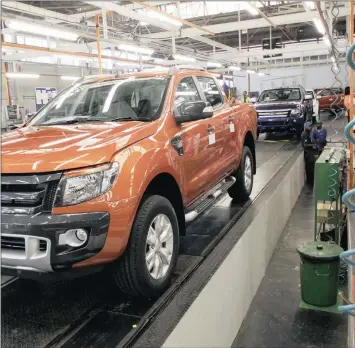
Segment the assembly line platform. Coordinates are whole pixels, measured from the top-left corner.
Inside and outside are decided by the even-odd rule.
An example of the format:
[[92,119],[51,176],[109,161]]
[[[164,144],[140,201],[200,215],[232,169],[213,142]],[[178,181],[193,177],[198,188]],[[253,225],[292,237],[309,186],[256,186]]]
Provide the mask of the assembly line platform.
[[[1,339],[3,348],[34,347],[39,348],[62,347],[68,348],[89,347],[111,348],[116,347],[171,346],[176,331],[183,322],[184,314],[196,300],[211,278],[227,257],[233,247],[244,234],[251,223],[275,193],[279,184],[298,162],[296,178],[302,174],[299,164],[302,158],[300,146],[292,137],[285,139],[277,136],[265,141],[257,141],[257,168],[251,200],[243,205],[236,204],[227,196],[223,197],[214,207],[188,226],[187,235],[181,239],[180,256],[172,285],[159,299],[141,300],[125,297],[115,288],[105,273],[92,275],[77,281],[66,281],[54,283],[40,284],[26,280],[2,278],[2,330]],[[291,201],[285,205],[284,214],[285,223],[293,205]],[[290,197],[297,197],[301,187],[300,183],[289,192]],[[223,243],[236,232],[232,242],[228,242],[228,249]],[[204,273],[204,279],[200,282],[198,273]],[[207,263],[214,267],[205,269]],[[235,327],[234,337],[239,328]],[[189,345],[181,342],[181,347]],[[274,235],[275,243],[279,236]]]

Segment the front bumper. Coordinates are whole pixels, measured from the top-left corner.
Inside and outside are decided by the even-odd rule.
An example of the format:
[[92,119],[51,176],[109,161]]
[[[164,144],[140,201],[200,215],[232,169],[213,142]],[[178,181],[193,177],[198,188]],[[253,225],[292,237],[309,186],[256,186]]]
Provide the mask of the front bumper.
[[[93,213],[71,214],[54,215],[50,214],[26,215],[1,214],[1,254],[2,268],[5,269],[18,271],[49,272],[71,269],[74,264],[89,258],[101,251],[105,244],[110,220],[109,213],[105,212],[97,212]],[[68,246],[62,246],[58,245],[59,235],[70,229],[76,228],[83,228],[89,232],[89,237],[87,242],[84,246],[77,248],[72,248]]]
[[273,117],[275,118],[269,117],[258,117],[258,130],[260,133],[269,132],[295,132],[301,129],[303,129],[304,125],[304,121],[303,117],[289,117],[281,118]]

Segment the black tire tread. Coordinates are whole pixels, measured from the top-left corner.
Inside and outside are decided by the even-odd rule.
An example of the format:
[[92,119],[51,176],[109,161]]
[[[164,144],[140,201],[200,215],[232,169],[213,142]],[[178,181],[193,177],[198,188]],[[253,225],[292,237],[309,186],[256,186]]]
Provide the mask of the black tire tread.
[[[236,179],[236,181],[233,186],[229,188],[228,192],[231,198],[238,202],[244,202],[248,200],[249,198],[249,193],[245,190],[243,173],[244,159],[247,153],[250,156],[251,160],[251,164],[253,167],[253,156],[251,151],[249,147],[245,146],[244,145],[243,152],[241,162],[238,169],[237,170],[233,175]],[[252,167],[252,173],[253,171],[254,167],[253,169]]]
[[124,253],[118,261],[116,270],[113,274],[114,280],[121,291],[132,296],[147,297],[156,295],[143,288],[140,282],[141,273],[142,271],[138,266],[134,259],[134,253],[139,247],[140,240],[138,234],[143,230],[147,216],[153,207],[160,202],[164,201],[164,204],[170,205],[173,210],[174,210],[169,200],[164,197],[156,195],[148,195],[143,198],[142,203],[137,213],[132,229],[130,238],[128,244]]

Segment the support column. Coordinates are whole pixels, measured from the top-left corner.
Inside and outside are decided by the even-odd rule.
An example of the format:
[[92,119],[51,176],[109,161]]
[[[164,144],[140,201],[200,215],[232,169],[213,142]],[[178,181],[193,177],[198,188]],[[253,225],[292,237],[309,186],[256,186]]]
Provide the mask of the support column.
[[102,72],[102,66],[101,51],[100,34],[100,26],[99,21],[100,15],[96,15],[95,17],[96,27],[97,47],[98,53],[98,61],[99,73],[101,76]]

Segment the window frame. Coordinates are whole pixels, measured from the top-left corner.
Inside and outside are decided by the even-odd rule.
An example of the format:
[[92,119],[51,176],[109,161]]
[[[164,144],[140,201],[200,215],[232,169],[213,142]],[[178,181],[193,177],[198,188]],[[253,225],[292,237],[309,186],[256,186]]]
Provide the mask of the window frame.
[[225,102],[224,95],[222,92],[221,88],[215,78],[211,76],[201,75],[193,76],[193,78],[195,78],[197,84],[197,88],[201,91],[203,98],[203,100],[207,102],[207,101],[206,97],[198,80],[199,77],[212,79],[216,85],[221,97],[222,101],[222,103],[220,107],[216,108],[213,107],[214,112],[222,110],[225,106]]

